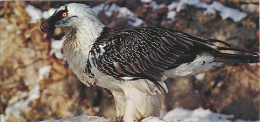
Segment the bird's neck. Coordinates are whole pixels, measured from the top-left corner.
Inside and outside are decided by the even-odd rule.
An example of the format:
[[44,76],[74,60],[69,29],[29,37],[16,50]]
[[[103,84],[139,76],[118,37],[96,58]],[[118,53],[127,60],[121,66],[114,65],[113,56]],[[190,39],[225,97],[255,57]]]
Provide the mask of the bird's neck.
[[87,21],[89,22],[81,22],[76,25],[72,27],[68,27],[64,28],[65,36],[66,39],[65,40],[63,44],[63,50],[71,51],[75,52],[82,51],[82,49],[85,51],[89,52],[89,51],[96,40],[100,35],[105,25],[99,21],[95,22],[91,22]]

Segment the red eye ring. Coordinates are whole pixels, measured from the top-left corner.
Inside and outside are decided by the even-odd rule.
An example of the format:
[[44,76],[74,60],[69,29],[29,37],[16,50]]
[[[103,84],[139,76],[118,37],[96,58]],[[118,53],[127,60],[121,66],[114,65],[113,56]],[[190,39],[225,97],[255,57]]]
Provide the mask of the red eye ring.
[[68,15],[68,13],[67,12],[63,12],[62,15],[62,17],[67,17]]

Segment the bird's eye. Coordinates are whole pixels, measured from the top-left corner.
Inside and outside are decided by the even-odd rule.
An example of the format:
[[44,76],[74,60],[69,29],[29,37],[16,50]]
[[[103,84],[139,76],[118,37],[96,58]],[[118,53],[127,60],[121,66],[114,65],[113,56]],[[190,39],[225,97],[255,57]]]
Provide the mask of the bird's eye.
[[68,15],[67,11],[66,13],[65,11],[63,14],[62,12],[62,17],[67,17]]

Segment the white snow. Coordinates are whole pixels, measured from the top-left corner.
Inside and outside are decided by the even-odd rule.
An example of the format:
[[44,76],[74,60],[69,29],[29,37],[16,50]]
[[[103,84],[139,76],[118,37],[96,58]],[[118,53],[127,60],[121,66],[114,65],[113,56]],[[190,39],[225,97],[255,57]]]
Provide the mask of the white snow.
[[30,23],[35,23],[39,20],[42,19],[42,11],[40,9],[33,7],[35,6],[29,5],[25,8],[25,10],[31,18]]
[[220,81],[217,85],[217,87],[221,87],[223,85],[223,81]]
[[118,17],[121,18],[119,17],[125,18],[135,16],[135,14],[130,11],[130,10],[125,7],[119,7],[118,10],[119,12]]
[[6,25],[5,29],[6,27],[6,30],[12,30],[13,28],[13,26],[11,25]]
[[159,4],[159,5],[154,1],[152,2],[151,2],[149,6],[153,8],[153,10],[159,9],[165,7],[165,5],[163,4]]
[[51,8],[47,11],[43,11],[43,15],[42,18],[47,19],[48,18],[53,14],[55,14],[53,13],[57,10],[55,8]]
[[171,11],[177,8],[179,3],[180,2],[173,2],[167,6],[168,10]]
[[103,2],[102,4],[100,4],[96,6],[92,7],[92,11],[98,15],[100,12],[101,11],[102,11],[105,5]]
[[55,8],[51,8],[47,11],[43,11],[43,13],[40,9],[36,8],[33,6],[29,4],[25,9],[25,10],[27,13],[31,18],[30,23],[35,23],[43,18],[44,19],[45,19],[51,16],[56,10]]
[[181,9],[182,7],[182,6],[186,5],[190,5],[195,6],[198,8],[206,8],[204,7],[209,6],[204,2],[199,1],[201,0],[181,0],[177,8],[178,13]]
[[[24,96],[23,94],[21,97],[27,97],[27,99],[25,100],[23,99],[18,102],[15,102],[12,106],[8,106],[5,111],[6,117],[7,118],[9,118],[10,115],[13,115],[17,117],[18,118],[20,117],[21,111],[19,111],[23,108],[28,107],[28,105],[30,102],[31,101],[39,98],[40,96],[40,86],[41,85],[37,84],[30,90],[31,91]],[[11,102],[16,100],[18,98],[13,98],[13,100]],[[9,104],[11,104],[10,102],[9,100]]]
[[40,96],[40,85],[38,84],[36,84],[33,89],[30,90],[29,95],[29,96],[26,101],[28,101],[28,103],[33,100],[38,99]]
[[215,9],[216,11],[220,12],[220,15],[222,18],[223,19],[231,18],[232,19],[236,22],[240,21],[246,17],[248,15],[244,12],[240,12],[239,10],[231,8],[225,6],[221,3],[216,1],[214,1],[211,5],[207,6],[207,11],[206,9],[205,13],[210,13],[214,12]]
[[177,12],[173,11],[169,11],[171,12],[168,12],[167,17],[167,19],[169,19],[173,22],[175,19],[175,15],[176,17]]
[[22,106],[26,103],[25,100],[20,100],[22,101],[17,102],[11,106],[6,108],[5,113],[5,114],[11,116],[9,115],[13,115],[16,116],[18,119],[20,117],[20,113],[21,113],[20,109],[25,106]]
[[141,0],[141,2],[145,3],[149,3],[153,1],[151,0]]
[[244,12],[242,12],[236,9],[231,8],[227,7],[221,3],[217,1],[215,1],[211,4],[206,4],[206,3],[199,0],[182,0],[179,2],[173,2],[167,6],[169,13],[167,14],[170,14],[169,17],[167,16],[168,19],[174,18],[171,20],[174,21],[174,19],[175,15],[171,12],[173,11],[180,12],[183,6],[187,5],[194,6],[198,8],[202,8],[207,9],[204,12],[204,14],[215,14],[216,11],[218,11],[223,20],[224,19],[230,18],[236,22],[240,21],[246,17],[248,15]]
[[[214,14],[217,10],[222,18],[223,19],[225,19],[230,18],[236,22],[240,21],[246,17],[248,15],[244,12],[242,12],[236,9],[230,8],[225,6],[221,3],[217,1],[215,1],[211,4],[206,4],[206,3],[199,0],[181,0],[178,2],[173,2],[167,6],[167,7],[169,11],[166,19],[171,19],[169,20],[174,21],[176,14],[181,10],[183,6],[188,5],[195,6],[199,8],[205,8],[204,14]],[[110,16],[115,12],[119,12],[118,18],[123,17],[129,19],[128,23],[133,26],[139,26],[143,24],[143,20],[137,17],[135,14],[125,7],[121,7],[116,5],[117,4],[113,4],[110,6],[106,6],[103,2],[102,4],[92,7],[92,10],[97,14],[99,14],[101,10],[105,9],[105,14],[106,16]],[[43,12],[39,9],[31,5],[28,5],[25,9],[25,10],[31,18],[30,23],[35,23],[39,20],[43,18],[45,19],[52,15],[54,13],[56,9],[55,8],[51,8],[47,11],[43,11]],[[151,3],[148,5],[154,9],[152,10],[159,9],[166,6],[164,4],[160,4],[158,5],[155,1],[147,0],[141,0],[141,2],[147,3]]]
[[[128,21],[129,24],[135,27],[136,27],[140,26],[143,22],[143,20],[138,18],[133,19],[132,21]],[[135,22],[132,22],[133,21]]]
[[176,108],[172,110],[163,115],[161,118],[166,121],[171,121],[175,122],[179,121],[184,122],[218,122],[231,122],[231,121],[227,119],[230,119],[234,117],[235,116],[231,115],[227,115],[216,113],[211,112],[209,109],[198,108],[194,110],[190,110],[181,108]]
[[161,117],[148,117],[142,120],[141,122],[233,122],[230,120],[232,120],[236,122],[245,122],[245,120],[237,119],[238,120],[233,120],[234,116],[235,115],[228,115],[217,113],[212,112],[208,109],[199,108],[192,110],[180,108],[176,108],[166,113],[161,115]]
[[106,11],[105,10],[105,15],[110,17],[113,13],[114,11],[118,11],[120,7],[115,4],[112,4],[112,5],[108,7],[108,6],[105,7]]
[[63,57],[63,53],[62,55],[61,50],[63,44],[64,38],[60,40],[58,40],[52,39],[51,42],[51,48],[50,55],[55,54],[56,57],[60,59],[64,58]]
[[4,114],[0,114],[0,122],[6,122],[5,115]]
[[44,66],[40,68],[38,72],[39,72],[38,81],[45,79],[47,79],[49,76],[50,71],[52,67],[49,65],[48,66]]
[[203,79],[206,74],[204,73],[200,73],[196,75],[195,74],[195,78],[198,80],[203,80]]
[[[116,5],[117,4],[113,4],[110,6],[106,6],[105,9],[105,15],[107,16],[111,16],[114,12],[118,12],[118,16],[116,17],[121,18],[125,18],[129,19],[128,21],[128,25],[129,24],[136,27],[141,25],[142,23],[143,25],[143,20],[137,17],[135,14],[125,7],[121,7]],[[95,12],[98,13],[103,9],[100,8],[104,5],[100,5],[96,7],[94,7]]]
[[8,104],[12,104],[16,102],[18,99],[19,101],[19,97],[15,96],[11,98],[8,102]]
[[159,5],[154,1],[152,2],[151,2],[149,6],[153,8],[153,10],[159,9],[165,7],[165,5],[163,4],[159,4]]
[[155,117],[152,116],[145,118],[140,122],[167,122],[163,120],[158,117]]
[[94,111],[98,113],[100,111],[100,107],[94,107]]
[[139,18],[133,13],[128,9],[125,7],[121,7],[118,9],[119,13],[118,17],[128,18],[129,19],[128,23],[133,26],[135,27],[140,26],[143,22],[143,20]]

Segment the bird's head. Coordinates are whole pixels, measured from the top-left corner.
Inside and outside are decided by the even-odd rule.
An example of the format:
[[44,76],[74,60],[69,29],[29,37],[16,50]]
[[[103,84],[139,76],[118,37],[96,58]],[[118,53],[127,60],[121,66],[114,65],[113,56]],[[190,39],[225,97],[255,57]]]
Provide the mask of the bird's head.
[[56,10],[52,16],[42,22],[40,27],[43,32],[47,30],[53,29],[56,27],[62,27],[60,28],[67,27],[74,27],[81,26],[83,22],[84,23],[93,24],[90,22],[97,23],[97,22],[102,25],[103,25],[99,20],[96,15],[91,9],[90,7],[84,4],[76,3],[71,3],[60,7],[60,8]]

